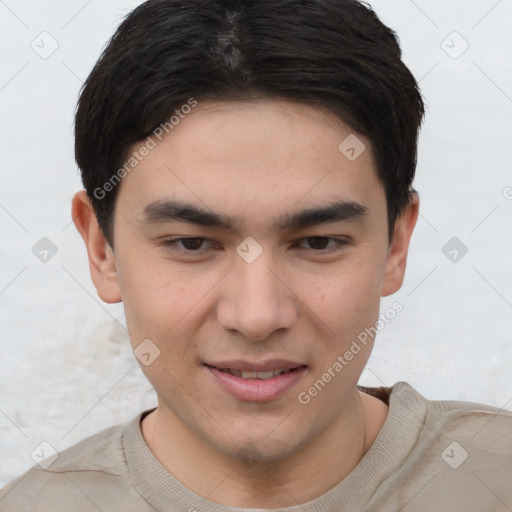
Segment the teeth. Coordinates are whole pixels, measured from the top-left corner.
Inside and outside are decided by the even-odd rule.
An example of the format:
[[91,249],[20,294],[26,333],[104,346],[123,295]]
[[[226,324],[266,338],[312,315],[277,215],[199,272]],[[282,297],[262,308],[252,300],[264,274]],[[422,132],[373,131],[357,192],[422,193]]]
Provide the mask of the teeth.
[[247,379],[268,379],[273,377],[274,375],[274,371],[259,372],[241,371],[241,374],[242,378]]
[[264,380],[269,379],[280,374],[289,372],[290,370],[281,369],[273,370],[262,372],[242,371],[233,369],[223,369],[222,371],[229,373],[238,377],[241,377],[245,379],[259,379]]

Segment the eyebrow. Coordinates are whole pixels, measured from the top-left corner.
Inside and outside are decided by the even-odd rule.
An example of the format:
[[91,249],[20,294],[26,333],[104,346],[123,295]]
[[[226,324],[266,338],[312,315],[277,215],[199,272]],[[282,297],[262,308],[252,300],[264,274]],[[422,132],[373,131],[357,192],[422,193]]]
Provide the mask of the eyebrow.
[[[232,231],[238,226],[238,222],[226,215],[178,200],[166,199],[160,199],[146,205],[143,210],[142,222],[149,223],[183,222],[208,227],[217,227]],[[278,231],[297,230],[323,224],[337,222],[350,222],[363,219],[368,213],[368,209],[361,204],[351,200],[340,200],[335,202],[286,214],[274,220],[271,228]]]

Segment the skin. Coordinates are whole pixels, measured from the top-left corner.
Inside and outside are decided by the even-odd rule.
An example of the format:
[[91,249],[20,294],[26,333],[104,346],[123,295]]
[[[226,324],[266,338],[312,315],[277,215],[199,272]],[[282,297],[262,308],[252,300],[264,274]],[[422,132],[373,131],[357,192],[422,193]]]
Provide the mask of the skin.
[[[418,215],[419,197],[413,194],[409,205],[396,223],[393,240],[388,240],[385,192],[376,175],[369,141],[360,136],[367,149],[352,163],[337,148],[352,130],[328,110],[288,101],[266,100],[243,103],[200,102],[122,182],[115,208],[113,250],[106,244],[84,190],[73,198],[73,216],[87,248],[93,282],[104,302],[123,302],[133,349],[148,338],[160,349],[160,356],[142,370],[158,394],[158,408],[142,421],[142,434],[149,448],[164,467],[190,489],[209,500],[232,507],[261,508],[286,507],[309,501],[331,489],[356,466],[375,440],[389,412],[385,403],[358,390],[357,383],[370,355],[373,339],[306,406],[298,402],[297,394],[308,389],[347,350],[358,334],[378,321],[380,298],[394,293],[402,286],[409,243]],[[297,361],[308,366],[298,383],[278,399],[262,403],[238,401],[220,387],[203,363],[223,359],[263,360],[276,357]],[[143,212],[145,205],[162,198],[178,199],[230,216],[239,223],[234,231],[182,222],[145,222]],[[329,223],[285,232],[270,230],[273,219],[305,208],[320,206],[341,199],[356,201],[367,208],[367,215],[356,220]],[[263,253],[250,265],[237,254],[236,247],[249,235],[263,248]],[[165,240],[177,236],[207,238],[195,253],[187,246],[165,246]],[[308,237],[344,238],[348,243],[328,253],[334,242],[323,239],[324,245]]]

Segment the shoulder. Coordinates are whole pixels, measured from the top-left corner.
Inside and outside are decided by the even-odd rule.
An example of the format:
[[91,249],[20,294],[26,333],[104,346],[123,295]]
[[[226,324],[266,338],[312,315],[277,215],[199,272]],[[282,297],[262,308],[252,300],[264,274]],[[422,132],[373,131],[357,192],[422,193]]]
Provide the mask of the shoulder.
[[[414,444],[397,476],[396,485],[410,490],[410,499],[413,495],[417,510],[430,510],[434,504],[451,503],[453,510],[474,510],[477,503],[480,510],[493,510],[504,503],[512,508],[512,411],[478,403],[449,400],[428,400],[406,383],[400,382],[393,387],[390,396],[391,401],[402,402],[399,407],[408,411],[410,404],[420,404],[424,413],[416,418],[421,427],[412,434],[416,437]],[[410,415],[415,414],[415,409],[411,408]]]
[[[512,420],[512,411],[484,404],[473,402],[453,400],[429,400],[407,383],[402,381],[389,388],[371,388],[376,396],[383,396],[383,389],[389,397],[386,401],[394,399],[403,406],[409,407],[414,403],[422,404],[422,407],[426,408],[427,413],[426,422],[445,426],[455,421],[470,422],[479,422],[484,419],[496,419],[499,425],[509,425]],[[379,390],[380,395],[374,392]]]
[[480,446],[484,448],[495,444],[499,440],[512,442],[512,411],[479,403],[451,400],[441,400],[437,401],[428,401],[428,424],[438,432],[449,431],[451,436],[471,439],[473,447]]
[[[70,506],[76,511],[102,510],[106,512],[131,509],[140,497],[130,484],[129,470],[125,456],[122,441],[124,430],[138,426],[139,414],[135,419],[103,430],[58,453],[55,461],[48,457],[0,490],[0,511],[7,512],[18,510],[49,511],[70,510]],[[152,510],[140,507],[140,510]]]
[[[394,400],[402,410],[408,410],[412,414],[417,414],[420,410],[425,412],[419,418],[423,424],[418,441],[422,439],[429,439],[433,442],[441,442],[448,439],[466,444],[476,451],[483,451],[490,450],[494,452],[498,444],[508,443],[509,448],[512,441],[512,411],[479,403],[451,400],[428,400],[408,384],[404,382],[399,382],[390,389],[390,400]],[[505,451],[505,455],[510,458],[512,454],[510,449]]]

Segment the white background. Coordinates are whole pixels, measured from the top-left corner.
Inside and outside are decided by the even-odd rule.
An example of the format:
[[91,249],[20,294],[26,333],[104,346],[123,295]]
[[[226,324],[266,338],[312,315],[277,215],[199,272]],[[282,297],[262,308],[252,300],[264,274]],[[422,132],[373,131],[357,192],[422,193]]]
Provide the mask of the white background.
[[[109,306],[100,302],[90,281],[85,249],[70,220],[70,198],[81,186],[73,154],[72,122],[78,92],[104,45],[122,19],[140,1],[85,0],[1,0],[0,5],[0,134],[1,154],[0,225],[1,234],[0,295],[1,320],[0,397],[0,487],[35,464],[30,454],[43,440],[60,450],[106,427],[129,420],[142,409],[154,406],[157,400],[133,356],[123,326],[122,305]],[[371,385],[391,385],[404,379],[430,399],[459,399],[512,408],[512,187],[512,140],[512,37],[512,0],[381,0],[371,2],[384,22],[399,32],[406,62],[419,81],[429,109],[422,133],[416,184],[421,196],[421,215],[413,238],[405,282],[400,292],[382,302],[382,313],[397,299],[405,309],[379,334],[375,350],[360,383]],[[47,264],[38,261],[31,249],[42,237],[48,237],[59,251]],[[468,248],[467,254],[454,264],[441,250],[452,237],[458,237]],[[31,47],[32,40],[41,46],[42,31],[47,31],[60,47],[44,60]],[[453,58],[465,47],[464,39],[470,46],[458,59]]]

